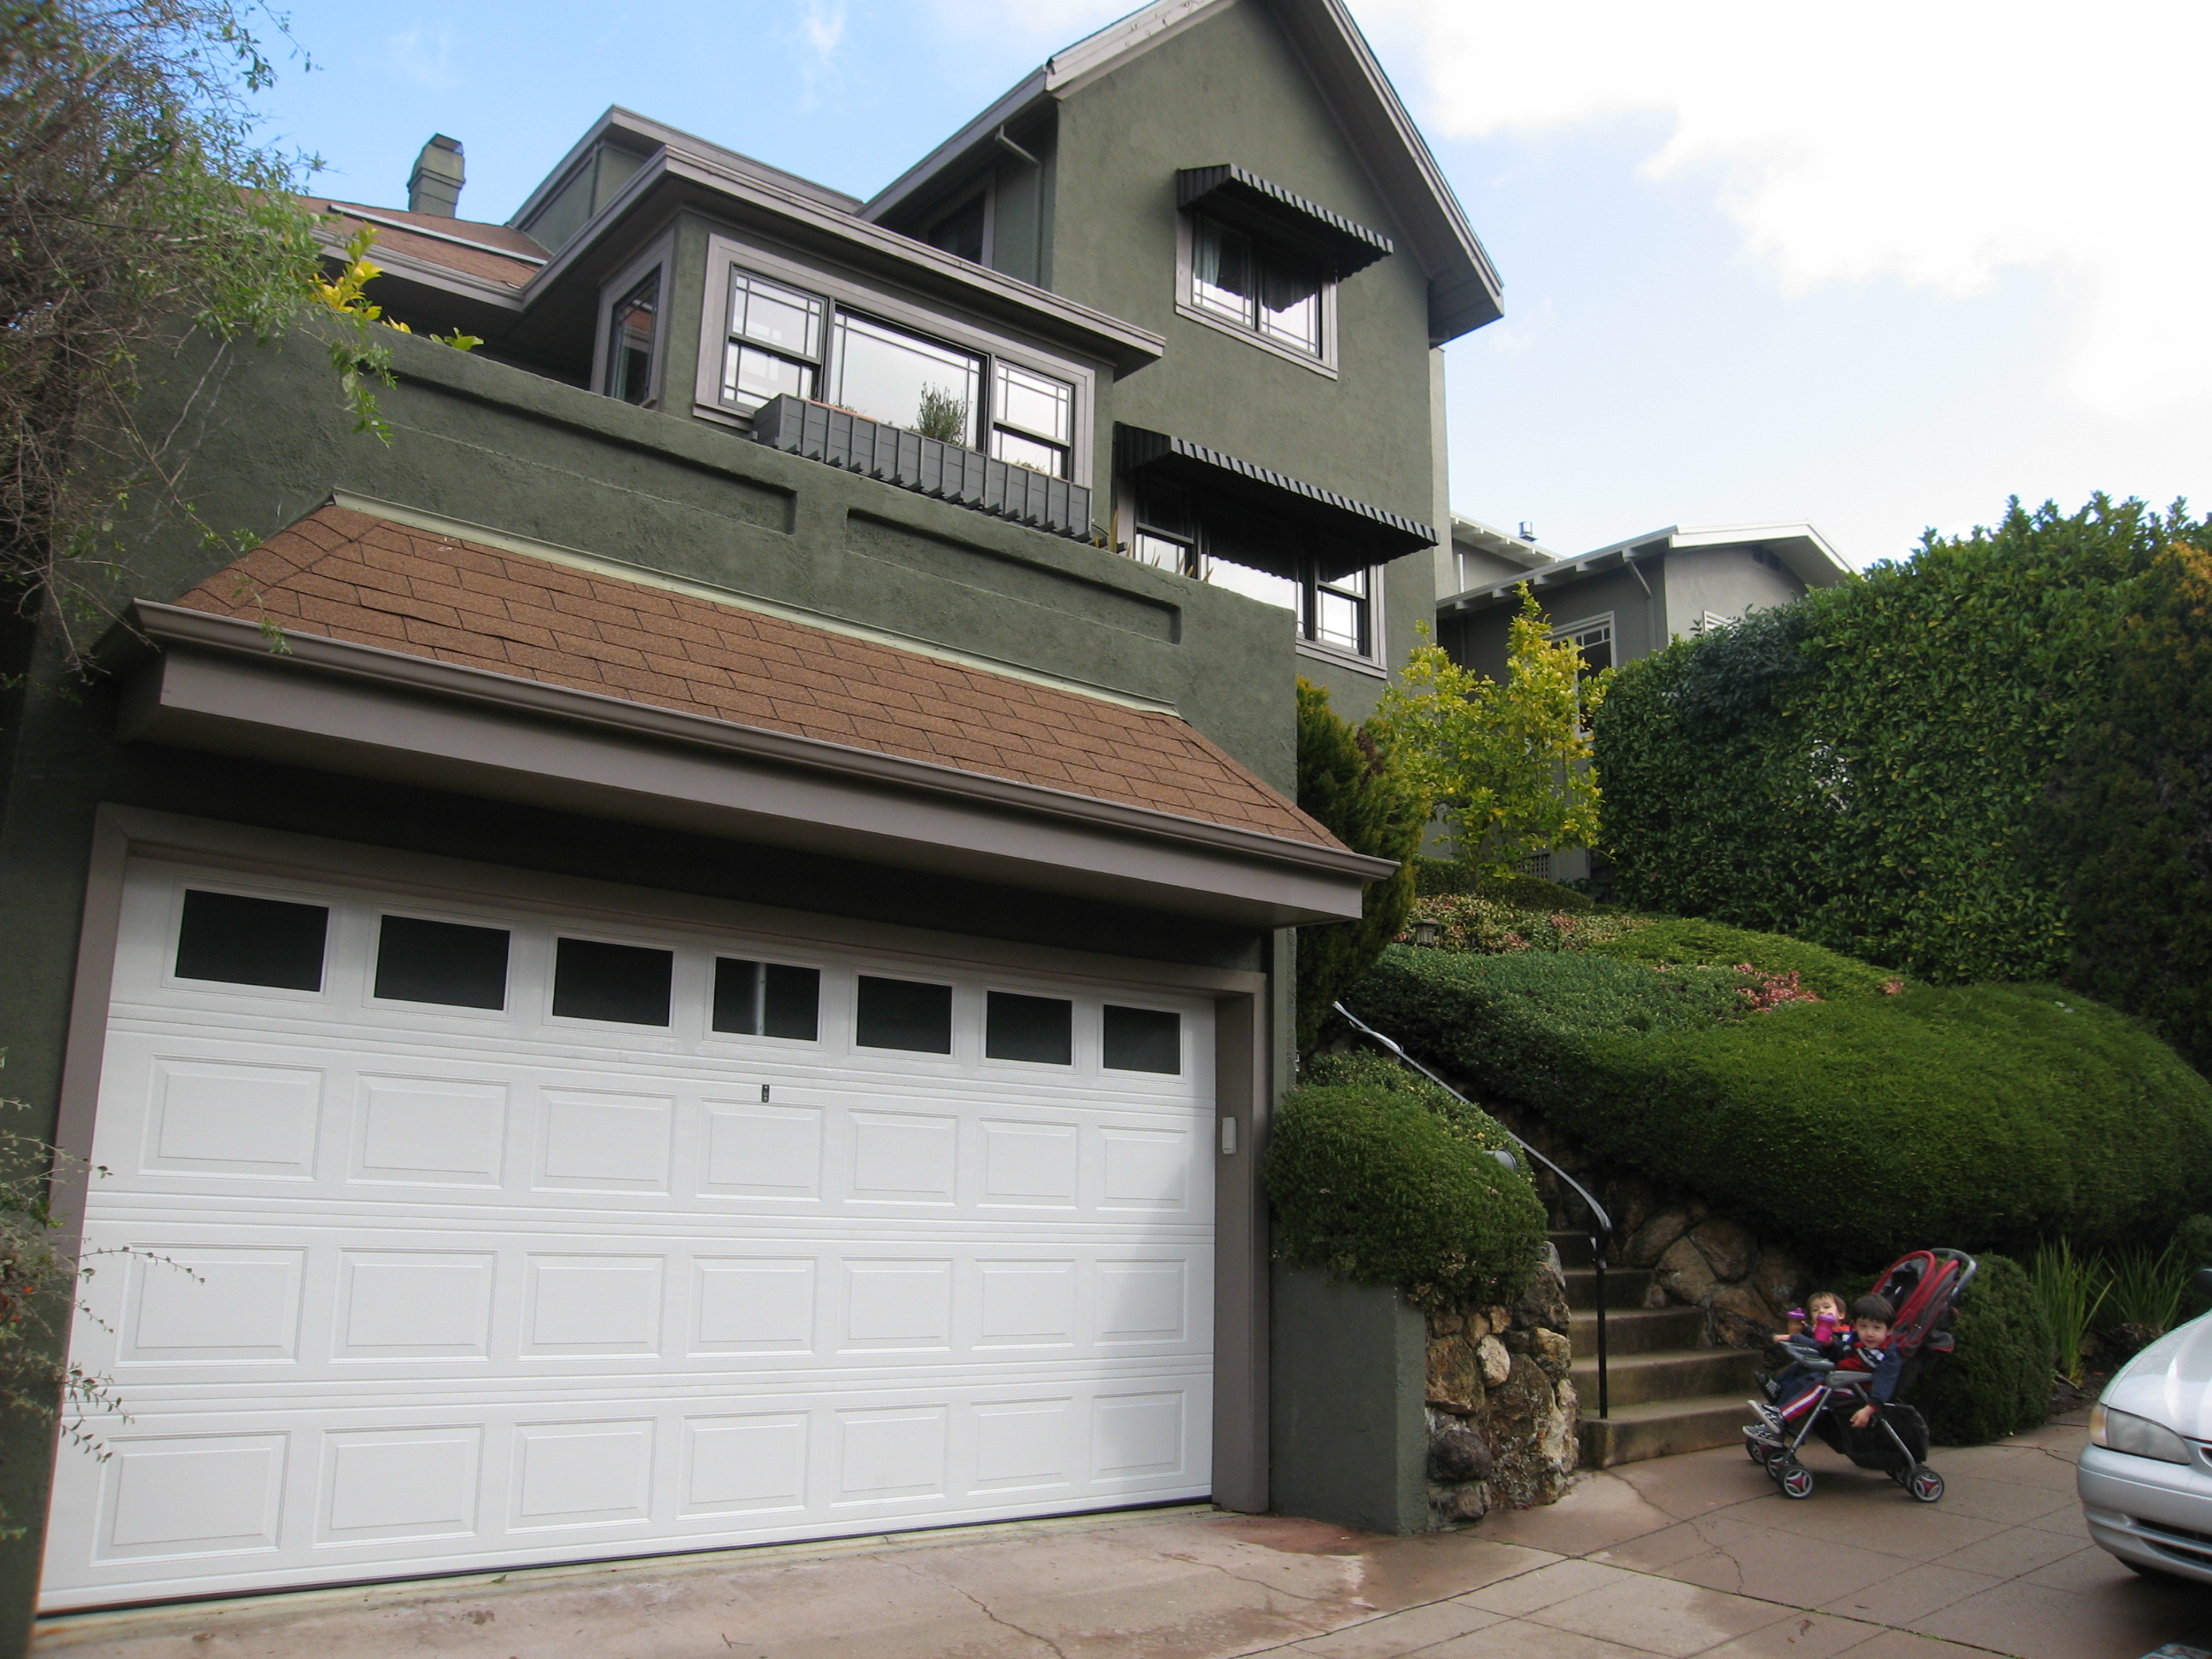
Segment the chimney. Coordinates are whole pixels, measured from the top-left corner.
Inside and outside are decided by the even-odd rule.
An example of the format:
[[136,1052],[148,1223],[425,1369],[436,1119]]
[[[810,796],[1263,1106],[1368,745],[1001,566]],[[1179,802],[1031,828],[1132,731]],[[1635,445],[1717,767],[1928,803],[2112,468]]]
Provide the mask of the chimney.
[[410,211],[449,218],[456,216],[459,198],[465,181],[465,166],[460,142],[441,133],[433,137],[417,156],[408,185],[408,208]]

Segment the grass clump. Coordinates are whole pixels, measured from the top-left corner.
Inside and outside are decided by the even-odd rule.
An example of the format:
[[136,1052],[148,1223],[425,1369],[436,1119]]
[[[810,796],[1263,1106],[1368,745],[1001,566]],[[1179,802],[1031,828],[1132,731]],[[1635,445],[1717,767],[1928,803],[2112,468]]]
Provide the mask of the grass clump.
[[2078,1384],[2084,1375],[2083,1345],[2110,1291],[2110,1280],[2101,1260],[2094,1254],[2076,1254],[2069,1242],[2063,1239],[2039,1246],[2028,1266],[2029,1279],[2051,1336],[2055,1370],[2069,1382]]
[[1370,1054],[1325,1058],[1278,1108],[1264,1169],[1264,1181],[1276,1212],[1278,1255],[1354,1283],[1398,1285],[1417,1305],[1443,1306],[1470,1299],[1510,1302],[1521,1294],[1544,1247],[1546,1219],[1528,1178],[1492,1155],[1513,1143],[1500,1125],[1403,1068]]

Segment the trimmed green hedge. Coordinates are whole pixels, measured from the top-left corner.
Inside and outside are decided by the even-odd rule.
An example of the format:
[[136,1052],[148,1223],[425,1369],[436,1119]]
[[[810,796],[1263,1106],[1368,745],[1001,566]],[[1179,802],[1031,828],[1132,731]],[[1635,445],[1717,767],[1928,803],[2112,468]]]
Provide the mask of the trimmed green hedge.
[[1419,1305],[1448,1305],[1468,1299],[1510,1302],[1519,1296],[1544,1248],[1547,1218],[1526,1175],[1509,1170],[1491,1154],[1512,1142],[1495,1121],[1460,1103],[1401,1066],[1372,1055],[1327,1058],[1315,1067],[1316,1079],[1286,1095],[1276,1115],[1262,1173],[1277,1217],[1277,1254],[1355,1283],[1398,1285]]
[[1879,994],[1899,981],[1896,975],[1826,948],[1778,934],[1753,931],[1703,919],[1657,917],[1627,930],[1616,937],[1583,945],[1591,952],[1650,964],[1696,965],[1720,968],[1748,963],[1768,975],[1796,973],[1803,988],[1825,1000]]
[[2048,1415],[2053,1388],[2052,1340],[2047,1319],[2025,1272],[2011,1260],[1997,1254],[1978,1258],[1978,1273],[1963,1297],[1954,1327],[1957,1351],[1919,1391],[1918,1403],[1928,1420],[1932,1440],[1947,1444],[1972,1444],[1997,1439],[2042,1424]]
[[1875,1265],[1910,1247],[2003,1248],[2056,1232],[2088,1247],[2172,1226],[2212,1192],[2212,1085],[2130,1019],[2054,987],[1970,986],[1795,1003],[1747,1015],[1733,973],[1694,966],[1666,972],[1595,951],[1480,956],[1394,946],[1348,999],[1356,1012],[1480,1094],[1532,1107],[1605,1158],[1741,1212],[1749,1222],[1842,1262]]
[[2039,857],[2033,828],[2047,788],[2077,731],[2097,713],[2113,679],[2110,653],[2158,550],[2203,532],[2190,520],[2099,497],[2077,514],[2013,507],[1996,530],[1954,539],[1932,536],[1912,557],[1673,646],[1620,670],[1594,719],[1595,765],[1603,785],[1603,840],[1624,903],[1786,933],[1942,981],[2054,978],[2068,963],[2069,918],[2061,877]]
[[2046,860],[2069,905],[2072,951],[2065,978],[2081,990],[2145,1018],[2200,1068],[2212,1071],[2212,553],[2179,545],[2161,552],[2142,583],[2142,608],[2122,629],[2106,705],[2078,729],[2067,763],[2047,796]]

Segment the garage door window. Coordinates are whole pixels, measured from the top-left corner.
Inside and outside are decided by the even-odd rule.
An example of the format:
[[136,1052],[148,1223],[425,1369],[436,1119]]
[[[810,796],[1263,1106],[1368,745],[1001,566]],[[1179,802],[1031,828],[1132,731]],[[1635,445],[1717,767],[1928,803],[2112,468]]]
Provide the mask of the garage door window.
[[635,1025],[665,1027],[670,1024],[673,952],[667,951],[563,937],[558,940],[552,1012],[557,1017]]
[[198,890],[186,890],[174,969],[177,977],[315,992],[320,991],[329,915],[327,908]]
[[373,994],[381,1000],[493,1010],[505,1007],[510,934],[505,930],[388,915],[381,918]]
[[988,996],[985,1052],[988,1058],[1065,1066],[1073,1064],[1073,1003],[1066,1000],[992,991]]
[[818,1037],[821,973],[817,969],[725,957],[716,959],[712,1027],[716,1033],[814,1041]]
[[951,1051],[951,991],[949,986],[863,975],[858,978],[854,1040],[861,1047],[949,1054]]
[[1108,1069],[1177,1074],[1182,1071],[1181,1017],[1174,1012],[1135,1008],[1107,1004],[1103,1010],[1103,1060]]

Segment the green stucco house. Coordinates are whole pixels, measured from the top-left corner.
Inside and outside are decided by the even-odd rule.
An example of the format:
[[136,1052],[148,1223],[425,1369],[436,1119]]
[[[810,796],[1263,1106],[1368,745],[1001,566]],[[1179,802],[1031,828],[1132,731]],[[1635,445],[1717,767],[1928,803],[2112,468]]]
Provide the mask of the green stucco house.
[[[56,1141],[99,1168],[63,1197],[101,1264],[69,1341],[130,1413],[94,1421],[106,1459],[16,1441],[4,1467],[10,1636],[48,1612],[818,1538],[1199,1498],[1403,1528],[1422,1523],[1418,1328],[1381,1314],[1375,1342],[1271,1273],[1255,1157],[1288,1068],[1288,969],[1297,927],[1352,916],[1382,865],[1342,848],[1291,802],[1295,678],[1364,714],[1434,605],[1444,492],[1441,345],[1498,315],[1498,283],[1431,155],[1339,0],[1161,0],[1060,53],[867,202],[615,109],[587,131],[508,223],[469,220],[461,144],[426,146],[403,208],[318,200],[331,252],[371,225],[397,368],[388,445],[351,431],[317,338],[187,350],[149,392],[187,460],[182,486],[234,549],[156,525],[131,550],[130,599],[88,690],[64,674],[55,629],[29,633],[0,736],[7,1081]],[[483,338],[470,355],[422,337],[458,328]]]

